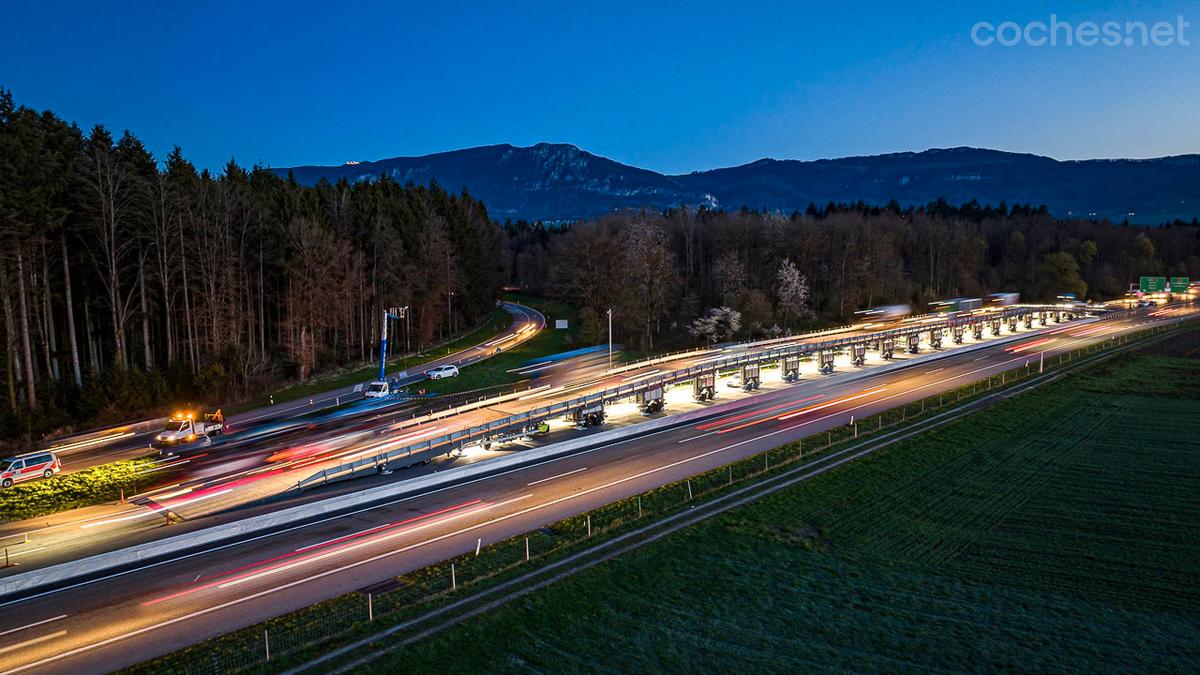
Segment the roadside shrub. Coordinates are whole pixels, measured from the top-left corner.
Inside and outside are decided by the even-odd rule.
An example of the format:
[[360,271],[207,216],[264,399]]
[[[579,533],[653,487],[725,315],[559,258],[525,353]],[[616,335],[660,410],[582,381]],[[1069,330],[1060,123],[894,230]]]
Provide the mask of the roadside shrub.
[[6,489],[0,489],[0,521],[5,522],[30,518],[120,500],[122,488],[127,496],[160,481],[162,477],[159,473],[148,474],[144,473],[154,465],[149,457],[115,462],[70,474],[18,484]]

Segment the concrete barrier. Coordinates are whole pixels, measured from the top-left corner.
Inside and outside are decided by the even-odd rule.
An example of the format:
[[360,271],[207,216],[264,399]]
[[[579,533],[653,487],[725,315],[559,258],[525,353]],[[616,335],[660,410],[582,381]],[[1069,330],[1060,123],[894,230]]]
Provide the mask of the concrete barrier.
[[[384,500],[417,496],[496,473],[545,462],[581,449],[608,444],[687,424],[695,420],[711,417],[743,403],[745,399],[735,399],[684,413],[666,416],[644,422],[483,461],[447,471],[326,499],[199,530],[6,577],[0,579],[0,597],[151,560],[218,543],[231,543],[239,537],[299,523]],[[945,356],[948,352],[931,353],[861,370],[845,371],[825,379],[849,382],[916,365]],[[950,353],[963,353],[1030,337],[1027,333],[1007,336],[951,350]]]

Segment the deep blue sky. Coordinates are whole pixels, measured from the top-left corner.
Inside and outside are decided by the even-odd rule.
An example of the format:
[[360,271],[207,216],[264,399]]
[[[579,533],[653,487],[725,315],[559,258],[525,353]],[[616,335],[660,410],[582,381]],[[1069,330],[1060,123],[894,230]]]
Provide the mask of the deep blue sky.
[[[50,109],[86,127],[96,123],[136,132],[160,158],[176,143],[200,166],[218,169],[227,159],[281,166],[412,155],[491,143],[569,142],[624,162],[669,173],[743,163],[765,156],[803,159],[965,145],[1040,153],[1063,159],[1200,153],[1200,2],[869,2],[845,6],[837,2],[603,2],[591,8],[575,2],[286,2],[109,3],[5,0],[0,7],[0,81],[22,104]],[[968,35],[975,22],[1047,20],[1052,11],[1063,21],[1190,20],[1191,47],[977,47]]]

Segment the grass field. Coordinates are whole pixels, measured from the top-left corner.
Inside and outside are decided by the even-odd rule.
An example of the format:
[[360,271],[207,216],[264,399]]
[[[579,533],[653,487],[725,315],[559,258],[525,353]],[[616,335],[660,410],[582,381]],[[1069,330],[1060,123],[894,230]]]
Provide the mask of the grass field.
[[[507,372],[524,364],[531,359],[561,352],[579,347],[573,341],[576,314],[573,307],[561,303],[523,296],[509,296],[510,300],[532,307],[546,315],[547,327],[536,336],[507,351],[462,369],[458,377],[420,383],[419,388],[434,394],[447,394],[474,391],[485,388],[502,389],[518,382],[522,379],[519,375]],[[573,330],[555,330],[554,319],[567,319]]]
[[1200,648],[1200,444],[1195,425],[1200,409],[1200,361],[1166,355],[1133,354],[898,445],[582,573],[377,661],[373,672],[624,671],[980,670],[1195,672]]

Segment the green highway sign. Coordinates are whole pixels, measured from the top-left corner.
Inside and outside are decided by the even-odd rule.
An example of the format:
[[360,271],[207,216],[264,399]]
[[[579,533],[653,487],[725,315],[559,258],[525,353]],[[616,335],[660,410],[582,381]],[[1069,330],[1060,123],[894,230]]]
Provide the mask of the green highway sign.
[[1189,290],[1190,280],[1188,277],[1181,277],[1178,276],[1170,278],[1170,290],[1174,293],[1185,293]]
[[1160,276],[1141,276],[1140,281],[1139,290],[1144,293],[1157,293],[1166,291],[1166,277]]

